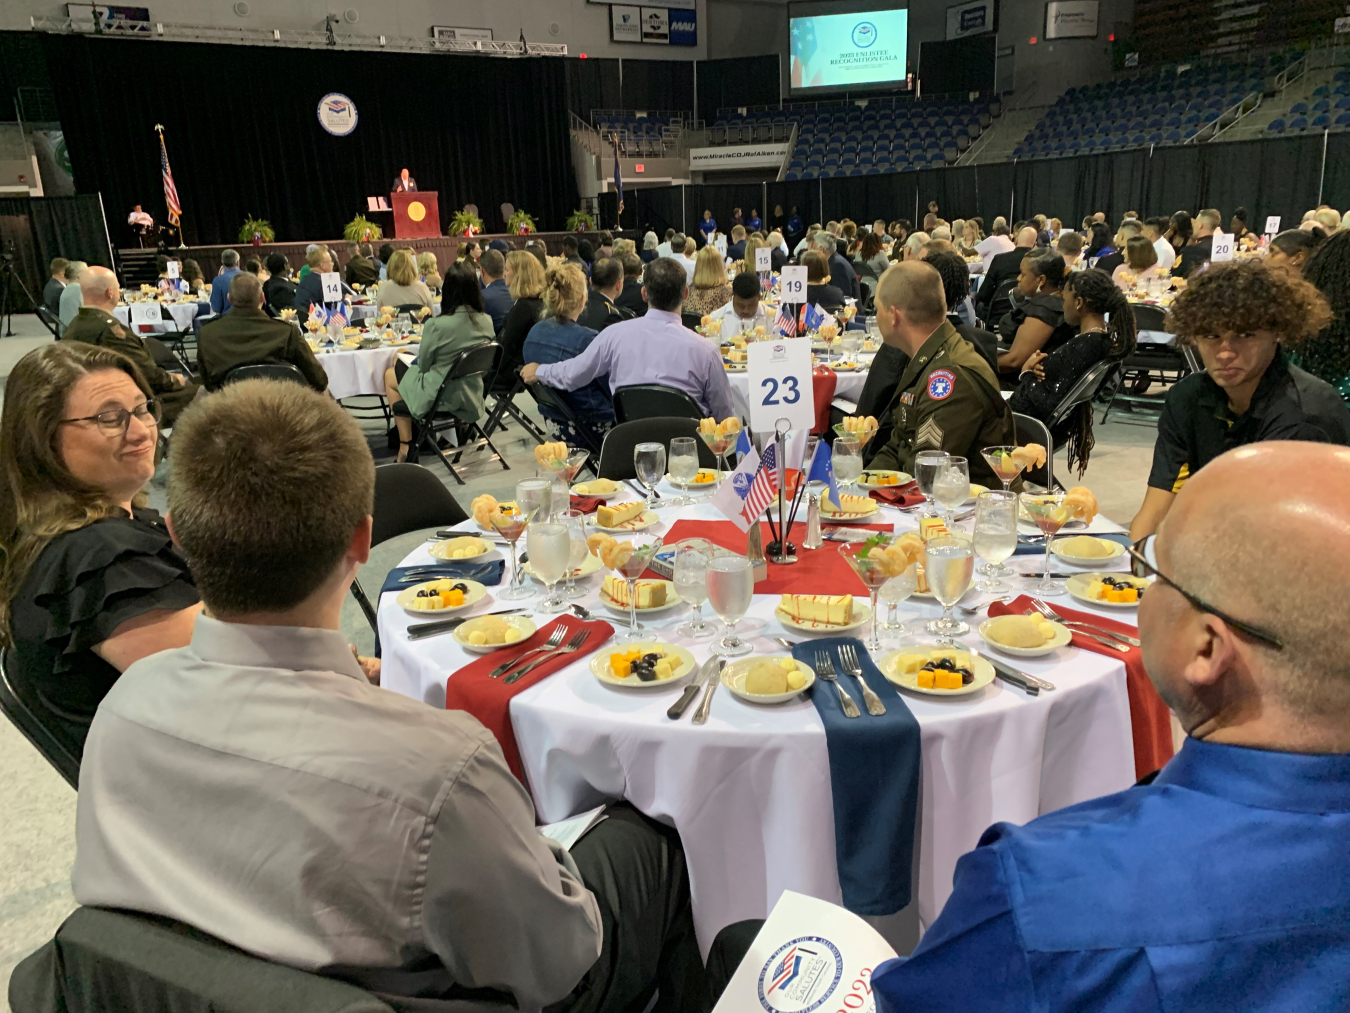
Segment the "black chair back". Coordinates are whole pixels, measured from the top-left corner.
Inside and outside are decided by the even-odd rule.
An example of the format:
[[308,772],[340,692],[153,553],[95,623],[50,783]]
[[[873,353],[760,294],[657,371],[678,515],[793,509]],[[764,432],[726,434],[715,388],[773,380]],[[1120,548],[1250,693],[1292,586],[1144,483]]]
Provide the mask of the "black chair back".
[[428,414],[427,419],[435,416],[440,410],[439,406],[447,388],[451,382],[495,373],[502,351],[501,345],[493,341],[485,341],[460,352],[449,368]]
[[1138,304],[1130,304],[1134,316],[1137,330],[1162,332],[1166,331],[1166,324],[1167,312],[1160,307]]
[[47,307],[39,304],[36,308],[36,314],[40,320],[52,334],[54,337],[59,338],[61,329],[59,317],[51,312]]
[[1090,402],[1121,367],[1119,360],[1108,359],[1093,365],[1069,390],[1055,410],[1050,421],[1050,427],[1055,427],[1083,402]]
[[590,436],[590,428],[582,425],[570,406],[557,390],[541,382],[526,384],[526,389],[541,408],[546,407],[570,425],[571,431],[596,460],[602,449]]
[[1023,480],[1047,489],[1054,489],[1053,462],[1054,444],[1048,427],[1040,420],[1028,415],[1013,412],[1016,433],[1014,442],[1019,446],[1036,443],[1044,447],[1046,452],[1046,462],[1044,467],[1028,470],[1023,473]]
[[0,653],[0,711],[57,771],[72,788],[78,789],[79,770],[80,762],[68,749],[55,734],[45,727],[34,712],[20,700],[9,681],[8,670],[10,660],[9,651]]
[[396,313],[409,313],[415,317],[423,310],[427,308],[422,303],[413,303],[411,304],[402,304],[394,307]]
[[598,468],[599,477],[618,481],[637,478],[633,457],[637,443],[654,442],[668,446],[671,440],[678,437],[694,437],[698,446],[700,468],[716,468],[716,458],[698,435],[698,424],[695,419],[682,417],[659,417],[641,419],[618,424],[605,435]]
[[700,314],[690,313],[681,313],[681,323],[686,329],[694,330],[701,325],[702,318]]
[[431,471],[417,464],[396,463],[378,467],[375,472],[375,481],[372,546],[406,533],[426,528],[458,525],[469,518],[448,488]]
[[690,395],[674,388],[663,385],[635,385],[618,388],[614,393],[615,416],[619,423],[649,418],[678,416],[699,419],[703,417],[702,410]]
[[1011,311],[1012,305],[1010,294],[1018,282],[1015,277],[1004,281],[999,284],[989,304],[986,322],[992,325],[996,324],[1005,314]]
[[290,363],[259,363],[236,366],[226,372],[221,385],[227,385],[238,381],[252,379],[264,379],[295,382],[308,387],[308,382],[298,368]]
[[393,1013],[392,1007],[356,985],[268,961],[239,950],[214,937],[171,919],[108,909],[80,907],[58,929],[53,939],[20,962],[13,971],[8,991],[11,1008],[29,1013],[68,1013],[102,1010],[124,1013],[358,1013]]

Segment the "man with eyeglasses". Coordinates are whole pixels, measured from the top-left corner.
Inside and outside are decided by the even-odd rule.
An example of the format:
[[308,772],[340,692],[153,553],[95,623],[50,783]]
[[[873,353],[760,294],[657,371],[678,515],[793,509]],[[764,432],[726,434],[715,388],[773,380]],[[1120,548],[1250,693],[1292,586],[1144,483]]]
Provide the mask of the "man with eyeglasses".
[[1199,470],[1228,449],[1268,440],[1302,440],[1350,445],[1350,412],[1332,386],[1289,363],[1285,349],[1318,333],[1332,318],[1324,297],[1309,283],[1270,269],[1256,259],[1213,265],[1193,279],[1172,306],[1167,323],[1179,341],[1193,344],[1206,368],[1174,384],[1165,398],[1145,500],[1129,527],[1136,540],[1156,531],[1183,486]]
[[78,314],[64,330],[62,340],[79,341],[112,349],[122,354],[132,361],[146,379],[161,404],[163,425],[170,428],[181,412],[197,394],[200,386],[181,373],[167,371],[158,364],[143,339],[112,316],[122,293],[116,275],[106,268],[95,266],[86,268],[79,281],[83,303]]

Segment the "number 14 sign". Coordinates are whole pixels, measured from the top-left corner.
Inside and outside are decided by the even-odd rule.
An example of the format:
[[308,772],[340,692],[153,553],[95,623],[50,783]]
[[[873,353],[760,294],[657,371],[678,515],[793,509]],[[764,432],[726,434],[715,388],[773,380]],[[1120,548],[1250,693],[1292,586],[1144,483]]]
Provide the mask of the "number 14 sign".
[[781,339],[751,343],[747,346],[750,414],[750,428],[759,433],[772,433],[777,419],[786,418],[794,429],[810,430],[815,425],[815,414],[810,341],[803,339]]

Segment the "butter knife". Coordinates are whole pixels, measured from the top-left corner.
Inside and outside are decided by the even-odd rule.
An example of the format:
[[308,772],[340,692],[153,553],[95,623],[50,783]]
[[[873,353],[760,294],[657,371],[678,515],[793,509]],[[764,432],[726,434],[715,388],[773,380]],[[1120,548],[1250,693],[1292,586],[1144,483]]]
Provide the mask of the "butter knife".
[[969,648],[965,648],[973,655],[982,659],[991,665],[1000,679],[1022,689],[1030,696],[1038,696],[1042,689],[1052,690],[1056,688],[1053,684],[1015,669],[988,655]]
[[[482,617],[478,615],[422,623],[412,624],[407,629],[409,640],[416,640],[450,631],[456,628],[471,619]],[[516,608],[494,612],[481,614],[482,615],[505,615],[516,614],[531,611],[527,608]]]
[[686,687],[679,698],[667,711],[667,716],[672,720],[679,720],[705,682],[717,659],[714,655],[708,659],[701,668],[698,674]]
[[718,658],[717,669],[709,675],[706,685],[705,694],[698,707],[692,719],[692,724],[705,724],[708,718],[712,697],[720,681],[720,675],[726,663],[724,659]]

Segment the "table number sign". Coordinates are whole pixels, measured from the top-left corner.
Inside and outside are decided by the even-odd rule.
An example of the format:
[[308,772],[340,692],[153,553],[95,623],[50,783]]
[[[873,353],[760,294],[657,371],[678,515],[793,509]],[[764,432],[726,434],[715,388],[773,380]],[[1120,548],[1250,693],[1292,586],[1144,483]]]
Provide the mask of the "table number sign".
[[810,342],[786,339],[750,343],[747,347],[750,415],[750,427],[758,433],[773,433],[777,419],[786,418],[793,429],[809,431],[815,425],[815,411]]
[[783,302],[794,304],[806,303],[807,281],[807,272],[805,266],[784,266],[780,274],[780,295]]
[[1281,216],[1268,216],[1265,224],[1264,233],[1270,237],[1278,233],[1280,229]]
[[178,261],[174,260],[170,260],[167,265],[167,277],[172,280],[176,280],[180,278],[180,265]]
[[338,302],[342,300],[341,281],[340,273],[335,272],[321,273],[322,296],[325,303]]
[[763,247],[755,249],[755,271],[762,273],[766,273],[772,271],[772,252],[769,248]]
[[134,330],[139,331],[142,326],[152,326],[160,323],[162,319],[161,308],[159,302],[139,302],[130,304],[130,321]]
[[1234,235],[1220,232],[1214,232],[1210,261],[1214,263],[1224,262],[1233,260],[1234,242]]

